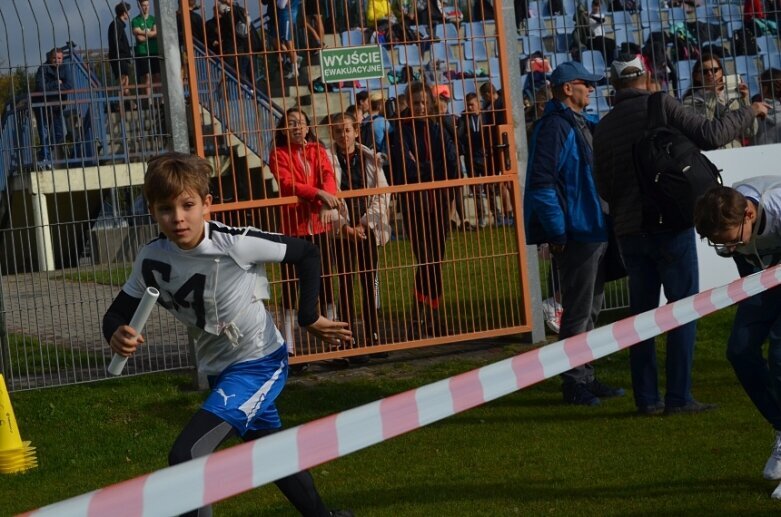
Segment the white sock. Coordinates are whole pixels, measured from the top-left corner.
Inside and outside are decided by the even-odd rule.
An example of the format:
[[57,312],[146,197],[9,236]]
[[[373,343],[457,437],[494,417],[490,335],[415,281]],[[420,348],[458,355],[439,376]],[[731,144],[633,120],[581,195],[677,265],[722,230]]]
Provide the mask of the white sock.
[[296,311],[287,309],[284,312],[284,327],[283,331],[288,353],[291,355],[295,355],[294,323],[296,318]]

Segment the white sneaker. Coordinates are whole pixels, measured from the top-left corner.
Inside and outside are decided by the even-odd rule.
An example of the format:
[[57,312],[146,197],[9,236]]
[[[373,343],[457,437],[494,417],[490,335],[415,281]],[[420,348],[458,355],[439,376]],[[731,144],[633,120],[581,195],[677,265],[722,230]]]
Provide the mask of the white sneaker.
[[558,334],[560,329],[561,317],[563,311],[562,306],[552,297],[542,301],[543,314],[546,324],[551,331]]
[[[763,473],[764,478],[770,480],[781,480],[781,431],[776,431],[776,437],[772,449],[771,454],[765,465]],[[781,498],[781,486],[774,491],[774,498]],[[775,497],[777,491],[779,493],[779,497]]]
[[772,492],[771,497],[772,499],[777,500],[781,500],[781,484],[779,484],[779,486]]

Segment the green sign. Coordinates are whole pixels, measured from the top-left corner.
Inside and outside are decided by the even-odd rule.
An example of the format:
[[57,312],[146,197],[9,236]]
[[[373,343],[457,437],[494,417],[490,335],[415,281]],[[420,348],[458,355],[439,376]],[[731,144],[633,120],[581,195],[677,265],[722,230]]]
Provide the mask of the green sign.
[[320,61],[322,69],[322,80],[326,83],[367,79],[384,77],[384,73],[381,52],[379,45],[326,49],[321,50]]

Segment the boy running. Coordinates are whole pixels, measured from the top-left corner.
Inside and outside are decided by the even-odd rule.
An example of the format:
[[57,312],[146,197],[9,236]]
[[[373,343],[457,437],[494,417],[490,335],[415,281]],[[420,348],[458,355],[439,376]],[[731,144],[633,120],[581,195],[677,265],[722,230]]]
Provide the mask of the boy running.
[[[778,264],[781,260],[781,176],[764,176],[750,178],[735,184],[733,188],[717,187],[704,194],[697,202],[694,215],[695,226],[699,234],[709,242],[720,256],[733,257],[742,277]],[[766,479],[781,480],[781,289],[776,288],[755,295],[739,303],[727,347],[727,357],[745,391],[764,418],[772,425],[775,431],[775,440],[770,458],[766,462],[763,474]],[[765,340],[769,341],[767,361],[762,354],[762,346]],[[773,499],[781,499],[781,485],[772,494]]]
[[[279,430],[281,423],[275,403],[287,379],[288,359],[285,343],[261,300],[270,296],[264,264],[276,261],[297,266],[300,280],[299,325],[320,339],[333,344],[352,337],[346,323],[331,321],[319,315],[316,308],[320,281],[320,258],[316,247],[303,240],[263,232],[254,228],[235,228],[203,219],[210,211],[212,197],[209,193],[210,165],[199,157],[178,153],[165,153],[151,160],[145,177],[144,192],[151,214],[160,227],[161,235],[142,248],[128,280],[103,318],[103,332],[113,352],[125,356],[131,356],[145,339],[128,324],[147,287],[156,287],[161,293],[158,303],[186,325],[195,343],[196,362],[199,370],[208,376],[211,392],[176,440],[169,454],[169,464],[174,465],[212,452],[225,440],[235,434],[248,442]],[[347,511],[328,511],[318,493],[311,475],[305,470],[277,481],[277,486],[303,516],[353,515]],[[211,515],[210,508],[202,508],[188,515]]]

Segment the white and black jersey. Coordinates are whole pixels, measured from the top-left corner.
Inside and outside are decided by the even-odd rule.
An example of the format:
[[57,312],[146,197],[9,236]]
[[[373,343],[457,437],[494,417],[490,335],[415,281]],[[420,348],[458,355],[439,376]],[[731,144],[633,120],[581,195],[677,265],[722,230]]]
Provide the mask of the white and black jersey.
[[299,322],[302,326],[311,325],[318,317],[316,310],[320,279],[320,257],[316,247],[303,240],[265,232],[250,227],[236,228],[210,221],[205,223],[205,238],[192,250],[182,250],[162,235],[142,248],[130,276],[104,318],[103,330],[108,341],[118,326],[128,323],[147,287],[156,287],[160,292],[158,303],[186,325],[195,342],[196,358],[199,370],[209,375],[218,374],[232,364],[264,357],[283,345],[283,339],[261,301],[270,297],[264,263],[283,263],[297,264],[301,287]]

